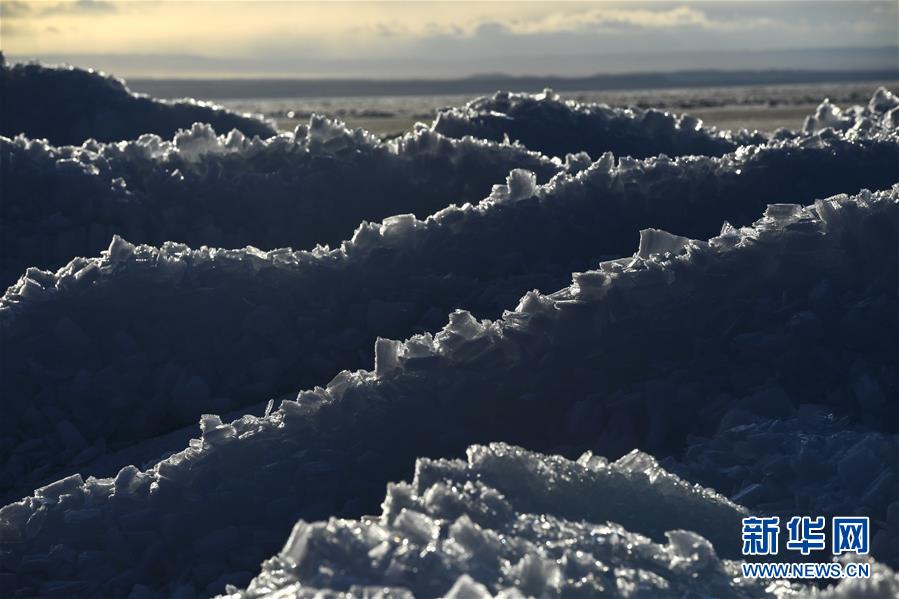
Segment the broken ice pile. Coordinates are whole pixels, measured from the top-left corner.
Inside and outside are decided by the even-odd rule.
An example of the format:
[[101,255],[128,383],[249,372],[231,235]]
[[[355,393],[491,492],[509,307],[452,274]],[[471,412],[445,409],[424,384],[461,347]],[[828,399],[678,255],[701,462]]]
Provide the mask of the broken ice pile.
[[[895,322],[896,231],[899,226],[899,189],[819,200],[812,206],[773,205],[752,227],[726,227],[706,243],[656,231],[644,231],[638,251],[630,258],[606,261],[596,270],[578,273],[569,287],[548,295],[532,291],[498,321],[480,320],[460,310],[438,334],[417,334],[405,342],[378,341],[374,371],[342,372],[327,385],[303,392],[264,417],[245,416],[229,424],[211,415],[201,419],[202,436],[182,451],[144,471],[129,466],[110,479],[68,477],[0,511],[0,530],[6,540],[4,559],[20,588],[43,592],[60,588],[115,594],[138,588],[162,594],[191,591],[208,592],[246,583],[260,562],[275,552],[294,520],[367,514],[383,494],[384,481],[404,479],[417,456],[453,456],[472,443],[499,441],[528,445],[529,450],[575,455],[587,450],[614,457],[639,446],[659,455],[677,455],[697,436],[709,437],[723,423],[747,418],[788,420],[802,415],[804,404],[816,404],[873,433],[894,437],[895,403],[869,404],[860,384],[897,397],[893,350],[897,342]],[[729,556],[737,540],[721,540],[698,524],[659,524],[653,541],[637,543],[662,561],[649,579],[678,589],[678,579],[667,572],[679,562],[679,540],[660,545],[656,534],[683,526],[707,536],[717,555]],[[834,477],[821,488],[854,508],[867,505],[869,485],[854,485]],[[727,571],[696,536],[682,537],[714,572]],[[872,521],[872,535],[892,547],[898,537],[888,521]],[[543,505],[532,514],[551,513],[547,536],[568,528],[567,517]],[[667,499],[632,515],[645,522],[677,501]],[[466,574],[497,590],[508,582],[472,569]],[[695,576],[692,584],[733,584],[727,576]],[[353,585],[352,576],[334,582],[325,569],[315,584]],[[357,525],[337,534],[350,550],[361,546],[350,540]],[[436,563],[456,557],[428,551]],[[639,503],[640,494],[625,494],[627,505]],[[392,584],[361,576],[359,584]],[[885,571],[875,584],[895,584]],[[538,478],[551,491],[551,475]],[[642,577],[621,573],[623,583]],[[790,460],[809,459],[799,451]],[[785,501],[792,494],[774,489]],[[771,388],[782,395],[773,403]],[[813,315],[818,327],[806,326]]]
[[880,87],[874,94],[866,106],[851,106],[844,110],[826,100],[819,105],[815,113],[806,118],[803,127],[803,133],[814,133],[829,129],[856,135],[870,136],[893,131],[899,127],[899,98],[884,87]]
[[253,246],[268,250],[288,246],[304,249],[320,244],[339,244],[362,222],[410,212],[423,217],[450,204],[479,201],[514,168],[527,168],[543,183],[567,165],[521,147],[473,139],[454,140],[424,129],[384,143],[361,129],[349,129],[340,122],[313,116],[308,125],[299,125],[294,132],[266,138],[249,137],[237,131],[219,137],[211,126],[198,124],[167,139],[147,134],[132,141],[105,144],[90,140],[79,146],[58,146],[20,136],[13,139],[0,137],[0,187],[2,198],[0,285],[9,286],[28,266],[57,269],[76,256],[96,256],[116,233],[132,242],[160,245],[166,241],[226,248]]
[[[866,181],[893,181],[899,146],[895,139],[866,140],[816,135],[743,150],[721,158],[614,160],[608,155],[576,176],[560,177],[547,186],[535,186],[531,176],[518,172],[481,205],[447,209],[422,222],[410,217],[390,218],[380,225],[363,225],[351,241],[328,253],[191,250],[174,244],[131,252],[129,244],[117,240],[105,260],[77,260],[55,275],[33,269],[4,297],[8,337],[24,349],[3,363],[12,394],[43,397],[24,419],[21,457],[8,463],[5,480],[14,483],[27,471],[35,485],[51,466],[49,455],[83,464],[84,451],[97,454],[107,441],[119,442],[100,427],[120,420],[96,422],[94,401],[111,396],[104,409],[131,414],[137,404],[144,415],[132,426],[115,424],[114,432],[132,441],[194,420],[201,411],[222,411],[325,380],[342,368],[367,365],[376,336],[402,337],[438,326],[443,314],[459,306],[492,317],[531,287],[550,291],[562,284],[570,272],[589,268],[599,257],[620,255],[632,246],[632,231],[652,224],[694,235],[707,234],[723,220],[746,223],[767,201],[812,199]],[[37,442],[47,434],[37,429],[62,419],[69,421],[55,442]],[[54,378],[32,376],[38,369],[56,372]],[[151,385],[154,401],[139,401]],[[53,398],[68,398],[60,414]],[[329,288],[328,295],[308,293],[314,288]],[[42,341],[49,333],[57,342],[49,347]],[[70,402],[73,397],[97,398],[90,401]],[[35,458],[45,469],[27,466]],[[293,324],[299,337],[287,334]],[[204,305],[202,315],[190,307]]]
[[[659,227],[698,237],[714,234],[723,219],[740,226],[753,220],[769,201],[805,202],[870,183],[887,186],[895,180],[899,143],[895,134],[871,139],[822,133],[745,148],[723,157],[615,159],[609,154],[575,174],[558,175],[545,186],[531,173],[517,169],[480,204],[449,207],[422,221],[410,215],[391,216],[379,224],[362,223],[351,240],[330,251],[192,249],[172,242],[159,248],[133,245],[117,237],[102,258],[77,259],[55,273],[31,269],[3,296],[0,317],[7,339],[21,349],[3,360],[0,384],[6,394],[20,398],[1,409],[15,432],[0,445],[5,486],[27,491],[65,468],[81,467],[108,449],[195,422],[201,412],[224,412],[327,381],[342,369],[369,366],[377,337],[400,338],[439,327],[448,312],[460,307],[493,318],[531,288],[549,292],[565,284],[572,272],[587,270],[603,259],[631,252],[639,229]],[[484,156],[500,150],[529,157],[526,151],[472,141],[454,142],[421,133],[403,138],[401,154],[421,165],[424,156]],[[356,148],[359,133],[336,128],[303,137]],[[244,142],[282,161],[284,137],[268,142]],[[213,144],[229,145],[228,139],[198,136]],[[447,150],[432,153],[431,141]]]
[[744,512],[724,498],[675,478],[657,466],[651,457],[636,451],[613,463],[587,453],[575,462],[556,456],[545,456],[502,444],[468,447],[467,461],[418,459],[412,483],[389,484],[381,517],[297,524],[281,552],[267,563],[245,592],[231,596],[250,598],[288,591],[291,596],[312,597],[317,590],[347,591],[356,597],[386,585],[398,597],[491,597],[501,592],[507,597],[597,596],[620,590],[623,596],[651,593],[660,597],[679,597],[688,591],[720,596],[735,588],[734,596],[762,595],[760,585],[732,582],[738,572],[734,563],[719,559],[711,543],[700,535],[712,535],[727,543],[726,531],[737,529]]
[[[455,599],[476,599],[540,597],[655,597],[779,598],[817,596],[815,588],[743,578],[737,562],[720,558],[708,536],[720,538],[719,547],[733,544],[727,533],[738,529],[745,512],[716,493],[690,485],[660,469],[651,457],[635,450],[612,464],[587,452],[575,462],[556,456],[544,456],[499,443],[468,448],[467,461],[418,459],[412,483],[389,484],[381,516],[352,520],[332,518],[326,522],[298,522],[282,550],[267,562],[245,591],[229,588],[230,599],[273,597],[311,598],[344,592],[353,597],[445,597]],[[899,578],[882,564],[875,564],[873,579],[840,584],[827,597],[885,597],[899,594]]]
[[[561,171],[574,172],[591,164],[586,153],[568,154],[563,162],[523,148],[474,138],[455,140],[442,135],[441,118],[429,130],[423,126],[397,140],[382,143],[359,129],[353,131],[323,117],[315,117],[292,133],[260,139],[237,132],[217,137],[212,127],[202,124],[173,134],[173,141],[148,134],[131,141],[104,144],[90,139],[79,146],[56,146],[27,136],[0,140],[0,191],[3,195],[0,243],[0,285],[9,285],[28,267],[57,269],[75,256],[96,256],[116,233],[134,243],[161,244],[166,241],[231,249],[251,245],[267,250],[280,247],[309,248],[318,243],[339,244],[360,222],[408,212],[423,217],[448,205],[478,201],[514,167],[535,171],[540,182]],[[556,106],[555,110],[529,110],[520,118],[543,131],[580,114],[578,130],[590,130],[589,122],[606,122],[605,112],[614,111],[616,127],[589,137],[594,159],[609,149],[624,155],[683,154],[654,141],[665,136],[647,135],[640,153],[627,146],[636,131],[645,131],[644,115],[593,105],[582,105],[513,94],[514,105]],[[889,128],[867,126],[871,122],[893,122],[885,116],[895,97],[881,89],[866,109],[847,109],[843,122],[858,122],[842,135],[850,139],[894,137]],[[823,193],[854,192],[864,185],[878,189],[894,182],[868,178],[860,171],[838,188]],[[793,135],[742,139],[741,143],[775,144]],[[813,145],[820,136],[808,133],[801,140]],[[725,146],[730,153],[739,149],[737,142]],[[3,93],[12,93],[18,88],[11,82]],[[686,234],[707,236],[708,230]],[[550,117],[558,110],[568,117]],[[716,132],[715,139],[731,135]]]
[[439,111],[432,127],[436,131],[450,137],[470,136],[499,141],[506,139],[519,142],[531,149],[553,156],[562,156],[584,152],[595,158],[607,151],[639,158],[666,154],[670,156],[695,155],[720,156],[734,151],[742,145],[754,145],[767,142],[767,136],[758,132],[730,132],[704,127],[701,120],[688,115],[674,115],[653,109],[617,108],[562,99],[549,89],[540,94],[498,92],[491,97],[479,97],[460,107],[449,107]]

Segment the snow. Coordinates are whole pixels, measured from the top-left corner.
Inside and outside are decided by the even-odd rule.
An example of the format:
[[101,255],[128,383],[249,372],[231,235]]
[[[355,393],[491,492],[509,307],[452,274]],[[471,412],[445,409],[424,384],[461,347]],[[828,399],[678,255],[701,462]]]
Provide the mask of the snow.
[[[801,413],[803,404],[822,402],[850,423],[863,424],[873,433],[895,421],[895,405],[860,408],[850,394],[858,376],[890,398],[897,394],[890,367],[896,331],[886,326],[874,338],[856,327],[861,309],[868,323],[890,323],[896,307],[886,299],[895,282],[894,234],[899,221],[899,190],[833,197],[806,207],[775,206],[751,227],[731,228],[706,242],[691,240],[679,249],[602,264],[602,269],[576,274],[570,286],[552,294],[529,293],[498,321],[480,320],[458,311],[438,334],[419,334],[400,344],[384,344],[385,372],[343,371],[326,386],[305,391],[265,417],[245,416],[228,424],[211,415],[201,420],[202,435],[184,450],[143,471],[128,467],[111,479],[74,479],[2,509],[0,525],[4,539],[16,538],[6,557],[25,589],[64,574],[87,590],[119,594],[139,584],[168,595],[187,583],[199,592],[221,592],[226,574],[249,573],[274,552],[292,521],[358,515],[374,503],[386,480],[401,480],[418,455],[448,456],[482,440],[525,442],[535,450],[571,455],[590,449],[601,455],[629,455],[617,464],[643,473],[666,499],[654,502],[647,491],[603,489],[603,496],[619,498],[590,525],[578,505],[602,511],[604,504],[568,487],[567,477],[551,468],[529,476],[531,490],[516,534],[542,547],[538,523],[550,522],[544,533],[587,542],[587,533],[607,519],[652,539],[635,544],[660,560],[648,578],[637,574],[649,565],[641,561],[622,561],[621,584],[682,584],[670,570],[681,564],[684,545],[709,548],[697,535],[706,536],[720,556],[732,559],[736,544],[702,505],[732,506],[720,498],[675,484],[646,455],[629,453],[637,445],[662,456],[678,450],[693,437],[712,434],[734,409],[768,418]],[[364,567],[344,553],[360,544],[369,525],[311,525],[325,547],[333,531],[339,551],[320,558],[348,568]],[[434,537],[434,520],[411,516],[387,521],[417,543]],[[53,546],[96,557],[106,570],[65,567]],[[525,474],[507,465],[496,467],[493,487],[507,497]],[[807,311],[813,312],[825,334],[815,338],[816,355],[807,357]],[[542,553],[534,553],[516,572],[526,580],[556,580],[531,562]],[[864,506],[867,485],[828,482]],[[505,580],[472,569],[464,572],[496,591]],[[346,585],[353,576],[331,579],[342,571],[331,568],[313,584]],[[895,528],[879,521],[871,532],[894,546]],[[685,526],[694,532],[666,544],[659,534]],[[423,563],[461,559],[442,547]],[[491,510],[494,503],[477,496],[465,510]],[[878,563],[876,584],[896,584],[884,566]],[[702,584],[733,583],[731,576],[701,576]],[[580,467],[604,468],[602,459],[586,457]],[[435,574],[424,578],[450,587],[456,580]],[[704,548],[702,563],[719,564]],[[363,578],[381,586],[394,578]],[[575,503],[568,507],[554,495],[556,491]],[[402,584],[428,584],[400,576]],[[754,455],[742,446],[736,456]]]
[[146,133],[154,133],[167,138],[197,122],[207,123],[223,133],[236,129],[248,136],[268,137],[276,133],[272,125],[258,118],[234,113],[214,105],[192,100],[162,101],[131,93],[122,80],[95,71],[69,67],[48,67],[36,63],[8,64],[0,57],[0,95],[3,107],[3,119],[0,123],[0,134],[11,137],[20,134],[33,138],[44,138],[55,144],[80,144],[86,140],[113,141],[132,139]]

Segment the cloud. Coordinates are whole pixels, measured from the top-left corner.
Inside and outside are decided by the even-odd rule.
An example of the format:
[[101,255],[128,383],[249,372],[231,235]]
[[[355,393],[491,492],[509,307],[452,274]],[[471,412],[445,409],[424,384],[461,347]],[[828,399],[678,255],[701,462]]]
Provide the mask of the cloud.
[[383,36],[385,31],[390,31],[393,35],[420,39],[432,37],[447,38],[471,38],[483,36],[515,36],[526,37],[562,34],[588,34],[600,31],[606,32],[642,30],[677,30],[689,28],[706,30],[710,32],[778,26],[780,22],[765,16],[722,16],[712,17],[700,8],[685,6],[666,8],[627,8],[608,6],[597,6],[584,10],[573,10],[567,6],[553,12],[500,19],[496,15],[476,17],[464,23],[436,23],[431,21],[416,30],[408,27],[398,29],[395,25],[382,22],[363,28]]
[[4,20],[17,19],[25,17],[32,13],[32,6],[23,1],[17,0],[5,0],[0,3],[0,15]]
[[39,4],[32,4],[19,0],[4,0],[0,5],[0,12],[4,19],[26,19],[52,17],[63,15],[91,15],[112,14],[118,12],[118,7],[112,2],[105,0],[74,0],[58,2],[50,2]]
[[71,2],[59,2],[53,5],[47,7],[42,10],[42,16],[48,16],[64,14],[110,14],[118,12],[117,6],[112,2],[105,0],[75,0]]
[[524,21],[510,20],[509,29],[515,33],[546,33],[573,32],[602,27],[615,26],[624,26],[648,28],[666,28],[692,26],[707,28],[714,28],[721,23],[710,20],[702,10],[683,6],[661,10],[643,9],[629,9],[606,7],[599,7],[575,13],[554,13],[540,18]]
[[[143,54],[159,52],[234,59],[247,58],[269,71],[311,74],[311,64],[360,64],[376,60],[396,65],[417,62],[419,76],[477,71],[554,72],[571,68],[561,56],[582,57],[576,73],[600,69],[599,57],[616,55],[611,68],[635,67],[632,54],[680,51],[757,50],[829,46],[883,46],[896,44],[896,3],[829,2],[813,7],[808,2],[709,2],[685,0],[674,2],[609,2],[585,4],[533,2],[511,5],[502,3],[340,3],[312,4],[293,2],[104,2],[0,0],[4,13],[3,33],[8,39],[7,54],[30,57],[39,54]],[[43,27],[53,25],[61,31],[50,36]],[[368,70],[353,68],[353,74],[368,75]]]
[[[31,3],[20,0],[0,0],[0,15],[3,19],[2,28],[3,35],[9,38],[25,39],[34,38],[40,39],[44,36],[50,35],[57,36],[63,31],[59,25],[59,17],[96,17],[118,13],[120,8],[112,2],[105,0],[74,0],[57,2]],[[51,20],[55,25],[42,26],[47,20]]]

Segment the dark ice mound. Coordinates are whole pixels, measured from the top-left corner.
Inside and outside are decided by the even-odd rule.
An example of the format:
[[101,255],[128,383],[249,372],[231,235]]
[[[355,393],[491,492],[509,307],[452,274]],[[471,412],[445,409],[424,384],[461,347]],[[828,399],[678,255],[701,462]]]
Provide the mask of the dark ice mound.
[[240,115],[208,103],[191,100],[162,101],[131,93],[122,80],[95,71],[69,67],[50,67],[37,64],[8,64],[0,59],[0,134],[10,137],[23,134],[31,138],[44,138],[55,144],[80,144],[89,138],[103,142],[133,139],[145,133],[153,133],[168,138],[196,122],[207,123],[223,134],[235,128],[248,136],[268,137],[275,133],[273,126],[259,119]]
[[[186,584],[203,593],[246,582],[261,561],[274,554],[294,520],[370,514],[383,495],[384,481],[406,478],[417,456],[456,456],[473,442],[500,441],[528,445],[532,450],[575,456],[586,450],[615,457],[639,447],[659,455],[679,456],[694,436],[711,436],[736,408],[758,418],[800,418],[804,405],[813,404],[871,432],[895,438],[896,402],[870,403],[868,389],[879,389],[885,398],[899,395],[895,373],[897,255],[894,248],[899,220],[899,189],[819,200],[811,206],[772,204],[752,227],[725,227],[706,243],[655,230],[642,231],[639,250],[631,257],[603,262],[598,269],[576,274],[571,285],[547,296],[533,291],[497,321],[481,320],[459,310],[439,333],[415,335],[404,343],[382,339],[376,343],[374,371],[342,372],[327,385],[306,391],[260,418],[248,415],[229,423],[209,414],[201,419],[202,435],[183,450],[143,471],[129,466],[107,480],[71,475],[0,511],[3,559],[20,588],[43,594],[62,588],[72,592],[122,594],[138,585],[168,596]],[[832,476],[828,492],[854,506],[866,506],[868,485]],[[667,527],[652,518],[680,504],[667,497],[633,517],[656,529],[642,531],[652,537]],[[562,534],[567,516],[535,501],[532,509],[550,512],[546,535]],[[897,537],[889,521],[872,521],[872,535],[894,547]],[[717,556],[732,557],[739,545],[729,536],[724,542],[706,531]],[[117,245],[112,255],[139,262],[141,253]],[[715,565],[704,543],[689,535],[689,545]],[[552,494],[556,478],[546,473],[538,482]],[[787,460],[802,460],[802,452],[783,445]],[[495,478],[516,478],[514,469],[499,468]],[[427,520],[408,515],[408,522],[432,530]],[[881,577],[868,583],[883,589],[894,579]],[[724,578],[712,575],[693,584],[716,584]],[[289,556],[301,558],[301,538]],[[675,550],[646,545],[649,553]],[[475,579],[498,585],[491,574]],[[641,503],[638,497],[627,496],[628,506]],[[574,505],[570,518],[584,518]],[[358,545],[342,532],[349,549]],[[490,511],[491,502],[473,501]],[[786,501],[793,495],[774,489]]]
[[452,203],[478,202],[515,167],[533,171],[543,183],[566,166],[525,148],[472,139],[454,140],[423,129],[384,143],[361,129],[349,129],[340,122],[313,116],[307,125],[300,125],[293,133],[253,140],[238,132],[218,137],[211,126],[198,124],[166,141],[156,135],[144,135],[133,141],[105,144],[91,141],[79,146],[56,146],[22,137],[0,139],[0,191],[3,197],[0,225],[0,286],[7,287],[29,266],[57,269],[75,256],[96,256],[116,233],[134,242],[160,245],[167,241],[226,248],[253,246],[268,250],[281,247],[310,248],[318,244],[340,244],[364,220],[379,220],[394,214],[413,213],[422,218]]
[[740,146],[764,143],[768,136],[757,132],[728,132],[704,127],[701,120],[688,115],[678,116],[654,109],[620,108],[561,99],[549,89],[540,94],[498,92],[491,97],[480,97],[461,107],[450,107],[439,110],[431,129],[450,137],[470,136],[499,141],[507,139],[520,142],[530,149],[554,156],[564,156],[569,153],[586,152],[595,158],[608,151],[620,155],[641,158],[663,154],[671,156],[694,155],[720,156],[735,150]]

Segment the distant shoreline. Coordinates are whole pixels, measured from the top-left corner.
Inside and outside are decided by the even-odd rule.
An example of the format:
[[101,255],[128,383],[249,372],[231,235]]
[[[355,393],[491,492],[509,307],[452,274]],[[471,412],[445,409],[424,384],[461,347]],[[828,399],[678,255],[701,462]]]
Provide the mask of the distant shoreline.
[[134,78],[126,80],[131,91],[163,98],[197,97],[202,98],[287,98],[408,96],[491,93],[499,89],[533,92],[548,88],[558,91],[607,91],[712,87],[884,81],[899,81],[899,69],[861,71],[781,70],[724,71],[712,70],[595,75],[586,77],[518,76],[493,75],[453,79],[300,79],[268,78],[250,79]]

